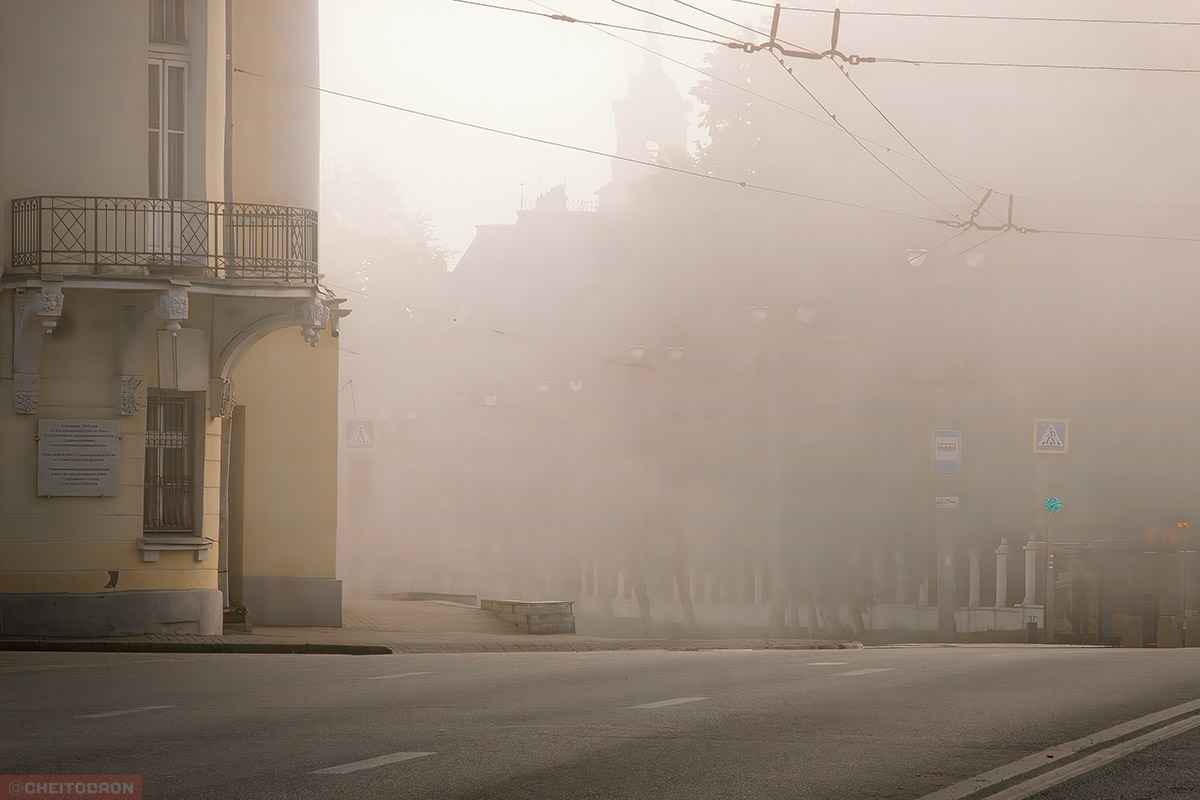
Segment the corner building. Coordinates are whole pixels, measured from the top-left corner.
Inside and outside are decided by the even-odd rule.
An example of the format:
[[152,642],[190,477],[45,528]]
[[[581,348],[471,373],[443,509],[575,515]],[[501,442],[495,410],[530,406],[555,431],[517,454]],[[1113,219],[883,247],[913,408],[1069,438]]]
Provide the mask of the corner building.
[[348,312],[322,284],[318,264],[319,103],[317,93],[298,87],[318,80],[318,16],[316,0],[65,0],[48,4],[0,0],[0,405],[0,635],[91,636],[167,633],[219,634],[229,610],[245,609],[255,624],[338,626],[341,619],[341,585],[335,576],[337,323]]

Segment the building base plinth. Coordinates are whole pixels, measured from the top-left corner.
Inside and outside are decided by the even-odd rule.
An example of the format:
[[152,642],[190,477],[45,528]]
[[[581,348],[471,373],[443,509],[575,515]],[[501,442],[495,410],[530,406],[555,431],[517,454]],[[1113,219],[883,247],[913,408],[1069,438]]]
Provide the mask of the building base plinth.
[[126,636],[148,634],[183,634],[220,635],[222,631],[222,596],[219,590],[205,589],[177,590],[120,591],[86,594],[53,593],[39,594],[0,594],[0,634],[20,636],[83,637]]
[[243,580],[243,601],[253,625],[274,626],[328,627],[342,627],[342,582],[337,579],[288,577],[261,577],[245,576]]

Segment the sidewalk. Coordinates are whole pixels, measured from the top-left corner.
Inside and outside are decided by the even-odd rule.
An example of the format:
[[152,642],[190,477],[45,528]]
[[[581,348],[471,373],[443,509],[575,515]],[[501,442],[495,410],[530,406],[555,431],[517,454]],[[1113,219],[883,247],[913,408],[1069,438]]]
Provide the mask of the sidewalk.
[[210,636],[191,634],[164,634],[86,639],[70,639],[0,636],[0,651],[164,652],[169,653],[289,653],[361,655],[407,653],[528,652],[571,652],[613,650],[823,649],[862,648],[861,643],[790,639],[664,639],[610,638],[572,634],[531,635],[485,611],[466,605],[443,601],[405,601],[371,600],[345,603],[342,628],[314,628],[254,626],[253,633]]

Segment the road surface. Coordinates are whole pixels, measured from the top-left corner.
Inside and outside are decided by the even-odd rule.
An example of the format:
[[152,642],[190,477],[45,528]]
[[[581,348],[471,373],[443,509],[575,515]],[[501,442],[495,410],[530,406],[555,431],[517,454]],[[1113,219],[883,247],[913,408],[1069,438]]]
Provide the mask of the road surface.
[[682,798],[996,798],[1197,797],[1200,787],[1193,761],[1200,736],[1200,650],[1132,650],[1031,646],[918,646],[840,651],[748,651],[449,654],[377,656],[190,655],[0,653],[0,772],[8,774],[141,774],[145,798]]

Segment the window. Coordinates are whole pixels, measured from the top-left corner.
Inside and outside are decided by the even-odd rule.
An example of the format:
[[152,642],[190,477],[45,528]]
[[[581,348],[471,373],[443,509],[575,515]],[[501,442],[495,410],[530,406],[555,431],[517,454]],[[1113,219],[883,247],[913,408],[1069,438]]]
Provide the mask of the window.
[[186,139],[189,49],[187,45],[187,0],[149,0],[148,123],[148,164],[149,196],[153,198],[183,199],[185,190]]
[[151,57],[148,63],[148,160],[149,196],[155,198],[183,199],[185,189],[187,61]]
[[149,41],[158,43],[177,44],[187,44],[186,12],[187,6],[186,0],[149,0]]
[[171,391],[150,389],[147,394],[147,419],[144,490],[144,530],[148,532],[189,532],[194,530],[194,481],[196,450],[195,432],[197,428],[195,395]]

